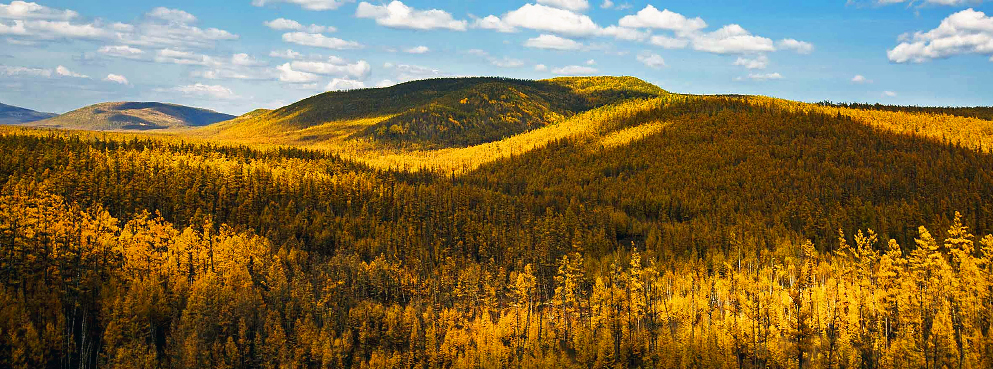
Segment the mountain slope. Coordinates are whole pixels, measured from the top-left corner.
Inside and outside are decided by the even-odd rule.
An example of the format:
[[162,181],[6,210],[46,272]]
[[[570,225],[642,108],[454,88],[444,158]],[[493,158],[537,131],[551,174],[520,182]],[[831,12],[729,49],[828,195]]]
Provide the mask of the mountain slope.
[[294,131],[312,130],[316,127],[334,131],[338,123],[345,122],[341,130],[336,130],[332,136],[342,136],[351,139],[367,139],[395,146],[413,145],[421,147],[463,147],[494,141],[545,126],[584,111],[633,98],[649,98],[668,94],[664,90],[633,77],[598,77],[594,78],[564,78],[538,81],[497,78],[453,78],[416,81],[385,88],[323,93],[274,111],[258,113],[202,130],[208,135],[228,139],[241,139],[261,135],[279,135]]
[[56,114],[50,113],[45,113],[0,103],[0,124],[11,125],[21,124],[33,122],[50,118],[56,116]]
[[108,131],[106,130],[130,130],[139,131],[174,128],[199,127],[234,118],[234,116],[205,109],[189,107],[178,105],[153,102],[110,102],[91,105],[56,117],[33,123],[34,126],[69,129]]

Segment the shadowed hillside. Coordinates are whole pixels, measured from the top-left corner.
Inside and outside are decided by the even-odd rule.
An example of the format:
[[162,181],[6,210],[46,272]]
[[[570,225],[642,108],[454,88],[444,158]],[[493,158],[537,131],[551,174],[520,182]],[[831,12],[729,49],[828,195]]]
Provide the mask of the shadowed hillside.
[[220,113],[205,109],[153,102],[112,102],[92,105],[32,124],[35,126],[66,129],[95,130],[103,131],[118,130],[144,131],[162,129],[196,127],[204,126],[234,118],[234,116]]
[[28,123],[50,118],[56,116],[56,114],[39,112],[32,110],[4,104],[0,103],[0,124],[9,125],[14,125]]

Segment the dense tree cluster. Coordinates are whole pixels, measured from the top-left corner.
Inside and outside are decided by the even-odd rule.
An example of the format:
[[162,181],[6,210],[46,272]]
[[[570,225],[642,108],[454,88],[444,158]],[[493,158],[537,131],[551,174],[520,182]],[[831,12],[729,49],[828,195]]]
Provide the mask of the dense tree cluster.
[[[265,149],[182,142],[174,138],[44,132],[7,128],[0,130],[0,323],[0,367],[549,367],[991,367],[993,361],[993,237],[987,236],[993,224],[993,157],[966,145],[874,128],[848,116],[795,108],[739,97],[672,96],[641,100],[578,115],[595,121],[597,135],[574,136],[461,173],[372,169],[328,153],[297,149]],[[605,145],[601,138],[620,132],[645,132],[623,145]],[[577,79],[576,89],[600,94]]]
[[915,106],[905,106],[885,105],[877,103],[873,104],[865,103],[834,103],[829,101],[825,101],[818,104],[826,106],[839,107],[866,110],[872,110],[933,114],[941,114],[950,115],[988,120],[993,120],[993,107],[988,106],[966,107],[937,107]]

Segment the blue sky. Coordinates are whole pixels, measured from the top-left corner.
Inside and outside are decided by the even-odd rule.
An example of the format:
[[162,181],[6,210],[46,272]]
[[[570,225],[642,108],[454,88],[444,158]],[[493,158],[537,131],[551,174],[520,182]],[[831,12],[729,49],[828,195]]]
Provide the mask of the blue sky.
[[414,79],[448,76],[501,76],[538,79],[569,75],[632,75],[674,92],[759,94],[805,101],[857,101],[925,105],[993,105],[993,6],[980,0],[740,1],[545,0],[490,2],[471,0],[450,1],[246,0],[154,0],[149,2],[58,0],[29,2],[0,0],[0,103],[59,113],[103,101],[165,101],[239,114],[258,108],[275,108],[327,90],[384,86]]

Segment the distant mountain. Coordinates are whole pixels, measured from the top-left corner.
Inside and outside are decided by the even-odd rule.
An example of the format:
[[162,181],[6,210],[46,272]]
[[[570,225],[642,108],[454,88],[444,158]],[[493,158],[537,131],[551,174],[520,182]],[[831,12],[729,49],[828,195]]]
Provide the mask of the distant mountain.
[[56,116],[58,114],[40,112],[32,110],[4,104],[0,103],[0,124],[7,125],[14,125],[28,123],[46,119]]
[[139,131],[174,128],[199,127],[235,118],[235,116],[204,109],[171,104],[152,102],[110,102],[92,105],[63,114],[56,117],[36,122],[30,125],[36,126],[69,129],[92,130],[130,130]]
[[331,125],[338,122],[351,127],[356,120],[374,120],[372,124],[350,134],[350,138],[367,138],[386,143],[422,145],[432,147],[464,147],[492,141],[540,128],[581,112],[632,98],[656,97],[668,93],[660,88],[633,77],[591,77],[587,78],[561,78],[537,81],[502,78],[449,78],[414,81],[386,88],[365,89],[339,92],[326,92],[273,111],[257,111],[208,129],[217,137],[237,139],[252,135],[270,135]]

